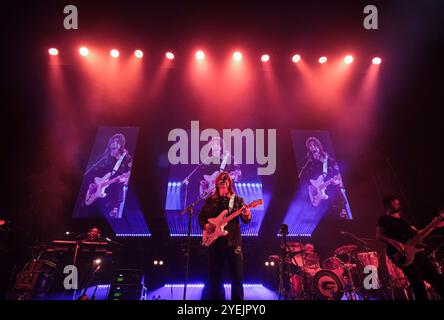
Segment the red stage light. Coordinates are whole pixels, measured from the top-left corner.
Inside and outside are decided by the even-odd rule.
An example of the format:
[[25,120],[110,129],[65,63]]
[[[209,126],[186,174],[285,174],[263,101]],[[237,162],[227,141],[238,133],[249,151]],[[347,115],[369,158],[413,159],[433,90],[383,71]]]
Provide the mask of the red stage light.
[[381,58],[377,57],[375,57],[372,59],[372,63],[374,64],[378,64],[377,65],[381,64],[382,61]]
[[85,56],[86,56],[90,53],[89,52],[88,48],[84,47],[81,47],[79,50],[80,55]]
[[233,53],[233,59],[236,61],[240,61],[242,58],[242,53],[238,51],[237,51]]
[[202,50],[198,50],[195,54],[196,59],[199,60],[203,60],[205,58],[205,54]]
[[139,59],[143,57],[143,51],[141,50],[135,50],[134,54],[138,59],[139,57]]
[[59,54],[59,53],[58,49],[54,48],[50,48],[48,51],[50,55],[55,56]]
[[6,221],[2,219],[0,219],[0,226],[2,226],[6,224]]
[[353,56],[349,55],[347,55],[346,57],[345,55],[344,61],[346,64],[350,64],[352,63],[354,59],[353,60]]
[[301,59],[301,58],[299,54],[295,54],[292,58],[292,60],[294,63],[298,63]]
[[175,56],[174,55],[172,52],[167,52],[165,55],[167,59],[172,60],[173,60]]
[[327,57],[323,56],[319,58],[319,63],[323,64],[323,63],[327,62]]
[[113,49],[110,51],[110,55],[115,58],[118,58],[120,54],[118,50],[117,49]]
[[261,56],[261,61],[264,62],[268,62],[270,59],[269,55],[267,54],[265,54]]

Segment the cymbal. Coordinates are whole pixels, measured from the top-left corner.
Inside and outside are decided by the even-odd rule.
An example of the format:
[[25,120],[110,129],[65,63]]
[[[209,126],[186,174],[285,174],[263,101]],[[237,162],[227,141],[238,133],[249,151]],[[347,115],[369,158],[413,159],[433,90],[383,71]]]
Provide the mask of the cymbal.
[[339,255],[352,253],[353,252],[357,249],[357,245],[351,244],[350,245],[346,245],[339,247],[335,250],[335,254]]

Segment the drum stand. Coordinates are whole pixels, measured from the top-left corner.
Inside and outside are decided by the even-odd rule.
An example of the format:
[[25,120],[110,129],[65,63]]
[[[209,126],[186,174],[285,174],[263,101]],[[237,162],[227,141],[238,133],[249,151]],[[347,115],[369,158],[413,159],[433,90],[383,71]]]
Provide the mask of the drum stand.
[[280,233],[282,236],[282,243],[281,260],[279,268],[279,283],[278,296],[278,300],[288,300],[292,296],[290,290],[291,292],[290,280],[289,269],[287,266],[287,246],[286,237],[288,234],[288,225],[284,224],[281,227]]
[[350,253],[349,255],[348,253],[348,262],[350,263],[344,264],[343,264],[349,283],[344,283],[344,298],[345,296],[347,300],[358,300],[359,292],[355,286],[354,280],[351,271],[352,267],[353,269],[351,262],[352,262]]

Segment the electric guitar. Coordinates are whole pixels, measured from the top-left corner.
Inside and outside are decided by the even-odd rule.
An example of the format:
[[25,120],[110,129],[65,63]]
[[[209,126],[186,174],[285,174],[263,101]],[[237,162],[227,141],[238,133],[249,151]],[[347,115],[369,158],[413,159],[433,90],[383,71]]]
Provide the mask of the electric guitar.
[[220,236],[225,236],[229,233],[224,228],[228,223],[230,221],[239,215],[247,208],[253,208],[264,203],[262,199],[254,200],[254,201],[247,205],[245,205],[240,209],[226,217],[228,211],[227,209],[221,212],[217,217],[208,219],[208,223],[212,224],[212,231],[208,233],[205,229],[203,230],[202,243],[201,241],[202,246],[208,247],[212,245]]
[[88,206],[92,204],[99,198],[105,198],[107,194],[105,192],[108,186],[116,182],[123,182],[129,178],[129,172],[110,179],[111,175],[111,171],[102,177],[95,177],[94,182],[89,185],[87,193],[85,197],[85,204]]
[[432,222],[423,229],[422,228],[421,233],[408,240],[404,245],[404,251],[400,251],[394,247],[390,245],[387,248],[387,254],[394,264],[399,267],[404,266],[408,266],[412,264],[417,253],[424,251],[424,248],[418,248],[422,240],[426,237],[436,228],[444,221],[444,210],[440,212],[439,216],[432,220]]
[[[215,180],[218,175],[222,171],[216,171],[210,175],[204,175],[203,178],[200,183],[200,195],[202,195],[210,191],[211,191],[215,184]],[[233,182],[237,182],[239,178],[241,175],[241,171],[242,170],[239,169],[232,171],[229,173],[231,178],[232,178]]]
[[325,182],[324,181],[324,177],[325,176],[321,175],[316,179],[310,179],[310,185],[308,186],[310,198],[312,205],[316,207],[320,204],[322,200],[324,200],[328,199],[328,195],[325,192],[327,187],[332,184],[336,184],[340,183],[340,179],[341,179],[339,175],[337,175],[330,179]]

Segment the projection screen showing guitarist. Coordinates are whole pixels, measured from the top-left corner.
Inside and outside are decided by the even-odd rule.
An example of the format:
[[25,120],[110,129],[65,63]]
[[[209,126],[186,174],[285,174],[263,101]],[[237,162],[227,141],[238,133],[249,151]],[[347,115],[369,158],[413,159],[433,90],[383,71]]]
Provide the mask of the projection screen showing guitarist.
[[305,139],[305,143],[306,155],[304,163],[300,166],[299,177],[300,185],[305,195],[304,199],[308,202],[313,211],[317,211],[322,212],[325,216],[330,218],[351,219],[351,212],[350,212],[344,186],[338,164],[330,152],[326,151],[320,138],[312,135]]
[[97,136],[89,164],[83,178],[83,182],[74,214],[75,217],[102,217],[114,219],[121,219],[123,215],[124,207],[133,160],[132,153],[127,146],[134,147],[135,140],[133,136],[132,128],[101,128]]

